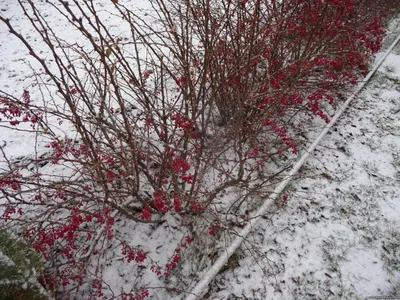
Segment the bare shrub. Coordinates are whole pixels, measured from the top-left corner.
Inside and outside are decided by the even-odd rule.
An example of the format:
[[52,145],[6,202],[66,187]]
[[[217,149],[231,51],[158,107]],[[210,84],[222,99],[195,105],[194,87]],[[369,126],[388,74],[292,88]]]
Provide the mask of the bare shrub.
[[[2,92],[0,100],[1,127],[21,131],[28,122],[32,126],[28,129],[47,141],[48,152],[34,154],[23,162],[14,163],[3,148],[4,166],[0,176],[1,205],[4,211],[2,218],[7,224],[18,225],[33,248],[49,261],[57,262],[51,274],[41,274],[41,283],[54,292],[64,289],[78,294],[80,286],[91,278],[92,295],[102,296],[101,278],[88,272],[88,266],[96,261],[95,255],[105,250],[105,240],[118,240],[123,256],[140,264],[149,256],[114,236],[116,217],[144,223],[162,223],[169,212],[189,222],[206,211],[216,216],[211,207],[217,196],[231,187],[247,189],[245,194],[226,203],[227,209],[235,204],[237,212],[241,205],[251,194],[265,195],[282,170],[274,174],[264,168],[270,160],[291,153],[296,154],[299,146],[293,134],[302,123],[316,116],[328,121],[337,96],[367,72],[371,56],[379,50],[383,35],[381,15],[356,1],[259,1],[214,1],[208,0],[186,1],[152,0],[153,14],[142,15],[120,1],[113,1],[115,12],[113,16],[121,21],[121,31],[108,26],[102,18],[96,1],[45,1],[56,12],[79,39],[75,43],[61,38],[34,0],[17,1],[55,62],[46,61],[26,38],[15,30],[11,20],[0,17],[12,35],[19,39],[44,71],[44,75],[36,74],[47,83],[50,92],[42,104],[36,98],[33,102],[27,89],[21,98]],[[169,264],[163,267],[153,265],[152,270],[159,276],[169,277],[180,258],[178,250]],[[67,168],[66,174],[43,175],[41,169],[50,164]],[[54,127],[55,120],[61,126],[69,127],[69,132],[63,137]],[[177,249],[187,248],[192,239],[186,236]],[[211,220],[210,234],[214,234],[215,222]],[[147,291],[136,297],[146,298]]]

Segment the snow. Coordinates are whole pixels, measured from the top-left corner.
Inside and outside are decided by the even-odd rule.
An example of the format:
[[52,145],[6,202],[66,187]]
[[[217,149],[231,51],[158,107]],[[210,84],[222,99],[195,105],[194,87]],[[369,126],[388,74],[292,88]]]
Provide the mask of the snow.
[[[400,229],[400,167],[398,159],[400,136],[399,118],[394,113],[399,101],[398,82],[393,80],[399,76],[398,70],[400,45],[398,45],[364,91],[354,101],[338,122],[336,128],[323,140],[306,164],[306,169],[290,187],[290,200],[286,207],[280,210],[267,222],[254,229],[253,236],[262,236],[261,241],[254,238],[253,247],[261,250],[267,257],[245,257],[247,268],[236,268],[234,277],[229,271],[219,274],[211,288],[211,299],[325,299],[362,299],[369,296],[394,296],[400,277],[400,250],[398,233]],[[262,292],[254,293],[253,282],[258,282]],[[392,249],[382,249],[383,244],[393,245]],[[265,273],[268,266],[273,274]],[[251,278],[246,279],[250,270]],[[276,267],[272,267],[269,258]]]
[[391,79],[400,78],[400,67],[398,64],[400,60],[400,56],[392,53],[392,54],[389,55],[379,70],[387,75]]
[[[386,296],[393,292],[400,279],[400,80],[400,44],[387,59],[364,91],[357,97],[332,130],[316,149],[286,191],[290,197],[287,204],[278,203],[275,214],[267,213],[228,262],[225,269],[217,275],[209,287],[208,299],[359,299],[374,295]],[[203,248],[190,249],[183,253],[182,277],[163,282],[154,275],[124,261],[120,253],[120,245],[105,241],[111,249],[102,260],[102,278],[116,294],[138,287],[148,287],[153,299],[178,299],[184,297],[185,293],[178,295],[170,292],[164,287],[177,287],[188,293],[211,265],[212,261],[236,235],[228,233],[215,240],[201,231],[198,244]],[[161,225],[137,224],[123,220],[118,223],[117,237],[130,241],[131,246],[140,246],[161,264],[166,264],[181,240],[189,231],[173,215],[167,215],[167,222]],[[34,79],[29,64],[36,69],[37,64],[27,57],[27,52],[17,40],[8,34],[4,24],[0,24],[0,88],[18,96],[25,88],[29,88],[35,101],[41,99],[39,91],[34,89]],[[40,154],[46,152],[45,141],[35,142],[36,137],[30,134],[0,128],[0,144],[13,159],[29,156],[38,146]],[[33,31],[28,31],[27,21],[15,1],[2,1],[0,5],[1,14],[12,18],[22,32],[30,35],[39,52],[43,51]],[[53,18],[51,23],[60,30],[64,39],[75,40],[74,31],[63,27],[50,6],[47,11]],[[397,20],[391,26],[387,39],[389,44],[400,31]],[[134,5],[143,9],[150,9],[149,1],[131,1],[125,5]],[[123,34],[124,29],[109,15],[108,20],[118,34]],[[111,11],[110,1],[98,0],[98,6],[104,6],[104,15]],[[48,165],[45,170],[49,175],[64,172]],[[309,135],[311,143],[321,128],[315,127]],[[62,127],[53,124],[55,128],[68,132],[68,126]],[[0,160],[0,172],[5,163]],[[112,299],[109,293],[105,299]]]

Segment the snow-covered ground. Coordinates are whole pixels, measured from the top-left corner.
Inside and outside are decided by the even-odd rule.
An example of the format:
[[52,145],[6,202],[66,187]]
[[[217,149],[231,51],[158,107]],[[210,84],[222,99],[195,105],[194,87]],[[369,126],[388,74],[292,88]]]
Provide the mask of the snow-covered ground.
[[[253,249],[252,255],[245,251],[239,252],[233,258],[230,266],[214,280],[209,294],[211,299],[362,299],[369,297],[396,296],[400,299],[400,44],[385,61],[371,81],[340,119],[333,131],[326,136],[303,168],[288,190],[289,201],[275,213],[264,220],[248,239],[247,247]],[[386,47],[400,32],[397,21],[392,23],[386,42]],[[310,136],[315,137],[316,130]]]
[[[370,296],[383,296],[396,295],[400,299],[400,47],[399,44],[362,93],[354,100],[333,131],[328,134],[286,191],[289,197],[287,202],[278,203],[271,214],[266,215],[212,283],[206,299],[364,299]],[[149,289],[152,299],[179,299],[186,294],[173,294],[164,287],[175,287],[187,293],[210,265],[215,257],[214,244],[221,245],[224,239],[222,234],[220,244],[208,236],[202,238],[203,246],[183,253],[182,272],[189,275],[185,278],[162,282],[156,276],[123,261],[118,246],[110,244],[110,252],[103,258],[102,271],[103,280],[116,294],[137,287]],[[165,265],[172,256],[181,239],[189,232],[173,216],[168,216],[168,222],[161,226],[131,224],[123,220],[118,225],[117,236],[152,252],[152,259]],[[31,61],[22,45],[9,35],[4,24],[0,24],[0,89],[19,96],[25,88],[29,88],[33,99],[40,99],[40,92],[35,90],[33,72],[27,63]],[[37,145],[43,153],[45,142],[36,144],[34,136],[0,128],[0,145],[14,159],[30,155]],[[1,14],[12,18],[24,34],[31,34],[31,43],[40,49],[40,41],[30,31],[16,1],[2,1],[0,5]],[[49,17],[54,16],[52,23],[69,39],[74,40],[74,32],[65,30],[49,7]],[[390,26],[386,46],[400,33],[400,27],[397,21]],[[314,124],[309,136],[310,142],[317,135],[320,129]],[[98,1],[104,4],[105,13],[111,9],[110,1]],[[146,1],[132,1],[136,5],[146,8]],[[46,172],[55,172],[51,166],[47,166]],[[109,23],[118,27],[110,16]],[[106,299],[111,299],[111,294],[106,292]]]

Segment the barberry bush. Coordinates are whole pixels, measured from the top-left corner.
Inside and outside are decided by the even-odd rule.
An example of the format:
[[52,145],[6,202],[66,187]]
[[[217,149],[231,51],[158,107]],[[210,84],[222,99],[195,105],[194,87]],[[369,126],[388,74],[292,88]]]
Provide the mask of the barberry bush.
[[[376,10],[369,10],[370,1],[344,0],[291,0],[279,1],[199,0],[189,1],[149,0],[150,10],[144,13],[121,0],[112,0],[112,18],[118,20],[120,26],[108,26],[102,7],[104,1],[45,1],[46,7],[31,0],[16,0],[47,51],[46,58],[32,45],[27,37],[17,31],[12,19],[0,18],[11,34],[20,41],[41,70],[36,73],[39,85],[26,87],[21,97],[2,91],[0,97],[0,125],[3,130],[23,130],[35,134],[36,148],[31,157],[16,162],[5,146],[1,148],[3,158],[0,175],[0,202],[4,226],[16,226],[31,246],[48,264],[50,270],[39,277],[42,285],[52,292],[79,293],[84,287],[91,290],[90,298],[103,297],[101,276],[95,272],[96,256],[106,249],[107,241],[117,241],[127,262],[140,264],[151,259],[149,255],[114,234],[122,219],[137,223],[159,224],[166,221],[166,215],[174,215],[187,225],[202,216],[207,216],[205,230],[190,225],[190,234],[184,236],[165,267],[152,260],[148,266],[158,277],[169,278],[181,259],[181,253],[201,231],[213,236],[221,228],[219,214],[236,214],[244,202],[251,201],[251,195],[265,196],[283,170],[270,171],[266,166],[273,160],[298,153],[301,144],[295,135],[304,122],[317,118],[328,123],[341,94],[368,72],[371,58],[380,49],[386,20],[393,13],[391,0],[380,0]],[[47,8],[59,17],[73,36],[61,36],[46,12]],[[143,299],[149,296],[148,290],[138,290],[119,294],[124,299]],[[240,188],[242,192],[221,202],[221,195],[231,188]],[[38,95],[39,86],[45,86],[41,99]],[[43,173],[43,169],[52,170],[52,174]]]

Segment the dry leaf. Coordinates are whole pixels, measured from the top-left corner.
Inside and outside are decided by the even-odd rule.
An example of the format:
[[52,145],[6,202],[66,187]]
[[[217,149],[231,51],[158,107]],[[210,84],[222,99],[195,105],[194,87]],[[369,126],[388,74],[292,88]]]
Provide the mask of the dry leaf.
[[112,51],[111,47],[110,49],[109,47],[105,52],[106,57],[109,57],[111,55]]

